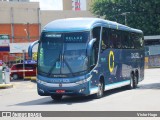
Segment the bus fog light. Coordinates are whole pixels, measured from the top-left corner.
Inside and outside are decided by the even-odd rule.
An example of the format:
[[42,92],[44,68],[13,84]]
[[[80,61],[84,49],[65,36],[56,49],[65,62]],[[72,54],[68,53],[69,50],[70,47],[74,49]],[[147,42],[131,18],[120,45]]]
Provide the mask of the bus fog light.
[[44,90],[43,89],[39,89],[40,92],[44,93]]
[[84,92],[86,88],[83,88],[79,90],[79,94],[80,93]]
[[91,75],[90,77],[89,77],[86,79],[79,81],[76,82],[76,84],[83,84],[89,81],[92,77]]

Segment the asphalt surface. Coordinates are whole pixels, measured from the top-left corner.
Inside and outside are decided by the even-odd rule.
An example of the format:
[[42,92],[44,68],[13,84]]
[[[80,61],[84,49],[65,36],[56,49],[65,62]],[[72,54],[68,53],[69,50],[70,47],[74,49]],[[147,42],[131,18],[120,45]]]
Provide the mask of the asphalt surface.
[[0,89],[0,111],[160,111],[160,69],[146,69],[145,72],[145,79],[141,82],[139,84],[137,89],[129,90],[124,89],[126,88],[119,88],[114,90],[106,91],[104,97],[100,99],[92,99],[94,98],[90,96],[84,97],[63,97],[62,101],[56,102],[58,101],[54,101],[49,97],[43,97],[38,95],[37,92],[36,87],[36,83],[28,81],[19,80],[10,82],[15,86],[13,88],[7,89]]

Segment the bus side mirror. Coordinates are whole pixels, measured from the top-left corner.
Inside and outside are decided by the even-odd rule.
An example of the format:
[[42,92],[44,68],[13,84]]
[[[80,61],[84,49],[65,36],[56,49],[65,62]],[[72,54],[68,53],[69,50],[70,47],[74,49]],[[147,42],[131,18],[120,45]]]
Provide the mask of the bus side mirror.
[[88,45],[87,50],[87,55],[90,56],[92,55],[92,50],[94,42],[95,44],[96,38],[95,38],[91,40]]
[[34,42],[29,45],[28,51],[28,55],[31,59],[32,57],[32,50],[35,45],[39,43],[39,40],[38,40]]

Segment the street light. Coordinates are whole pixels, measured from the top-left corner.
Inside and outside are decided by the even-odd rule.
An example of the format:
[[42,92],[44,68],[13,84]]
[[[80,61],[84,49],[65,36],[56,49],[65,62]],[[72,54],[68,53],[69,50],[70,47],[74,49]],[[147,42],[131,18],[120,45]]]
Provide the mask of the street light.
[[25,28],[24,30],[26,33],[28,39],[29,34],[28,36],[28,32]]
[[30,41],[30,37],[27,29],[24,29],[24,30],[26,33],[28,40],[29,41]]
[[127,25],[127,14],[130,14],[130,12],[125,12],[120,15],[125,16],[125,25]]

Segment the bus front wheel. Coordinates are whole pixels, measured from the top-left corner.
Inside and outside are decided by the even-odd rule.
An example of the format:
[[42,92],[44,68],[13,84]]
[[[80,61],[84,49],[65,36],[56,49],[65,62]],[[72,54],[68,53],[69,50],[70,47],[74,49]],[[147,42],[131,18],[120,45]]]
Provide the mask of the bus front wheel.
[[52,95],[51,97],[53,100],[58,101],[62,99],[62,95]]
[[102,97],[103,97],[104,91],[104,82],[103,81],[99,81],[98,87],[98,91],[94,96],[94,98],[98,99]]

